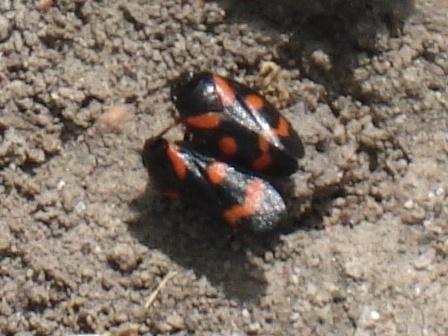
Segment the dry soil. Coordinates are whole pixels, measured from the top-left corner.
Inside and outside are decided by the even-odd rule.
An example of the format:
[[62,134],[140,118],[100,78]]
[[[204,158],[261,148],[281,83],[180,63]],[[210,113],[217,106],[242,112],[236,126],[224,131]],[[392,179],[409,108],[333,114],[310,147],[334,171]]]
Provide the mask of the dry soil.
[[[0,335],[140,334],[145,335],[447,335],[448,331],[448,0],[389,1],[293,1],[71,0],[0,0]],[[300,171],[281,187],[289,208],[288,231],[274,237],[237,236],[231,239],[203,212],[161,199],[152,187],[139,155],[145,140],[170,123],[174,109],[169,97],[169,82],[186,70],[212,70],[258,88],[288,116],[306,144],[306,157],[300,161]]]

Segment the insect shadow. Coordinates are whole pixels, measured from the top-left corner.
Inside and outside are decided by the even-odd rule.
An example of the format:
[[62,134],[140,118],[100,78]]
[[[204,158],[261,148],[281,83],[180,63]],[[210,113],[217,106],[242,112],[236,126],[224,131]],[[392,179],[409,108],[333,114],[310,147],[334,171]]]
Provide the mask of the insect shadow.
[[[339,28],[327,37],[339,38],[333,34],[343,33],[345,38],[349,38],[355,42],[374,35],[386,29],[392,34],[397,34],[404,22],[415,10],[415,0],[359,0],[355,2],[348,0],[320,0],[316,1],[302,0],[279,0],[274,2],[269,0],[257,0],[255,6],[253,1],[225,0],[214,0],[218,5],[226,11],[226,20],[231,21],[242,21],[259,26],[268,24],[272,28],[279,31],[317,30],[321,28],[326,29],[327,24],[334,24],[333,28]],[[311,21],[315,23],[312,27],[305,25]],[[319,17],[321,21],[315,21]]]
[[192,209],[176,201],[166,200],[157,194],[148,183],[145,193],[133,201],[132,206],[137,212],[137,217],[130,225],[130,231],[140,242],[152,249],[160,250],[174,261],[184,268],[193,270],[198,278],[205,276],[212,285],[222,290],[226,297],[234,299],[243,304],[257,301],[264,294],[267,284],[263,270],[255,265],[257,258],[264,258],[265,252],[274,249],[278,241],[278,234],[273,234],[266,236],[254,236],[248,233],[237,234],[230,236],[224,224],[216,222],[213,218],[196,209]]
[[[362,0],[357,1],[345,0],[321,0],[317,1],[301,0],[281,0],[277,1],[261,0],[256,1],[222,0],[214,0],[218,5],[226,11],[226,21],[230,23],[237,22],[244,22],[270,36],[272,41],[267,43],[271,46],[276,45],[277,55],[274,61],[285,68],[299,68],[303,75],[323,85],[334,95],[351,95],[361,100],[378,101],[381,97],[372,96],[365,97],[360,82],[357,78],[354,71],[359,65],[359,55],[363,54],[371,56],[385,51],[384,36],[395,37],[401,35],[406,21],[415,11],[415,0],[380,0],[376,1]],[[290,38],[286,41],[282,40],[279,33],[286,33]],[[213,24],[208,28],[214,30]]]

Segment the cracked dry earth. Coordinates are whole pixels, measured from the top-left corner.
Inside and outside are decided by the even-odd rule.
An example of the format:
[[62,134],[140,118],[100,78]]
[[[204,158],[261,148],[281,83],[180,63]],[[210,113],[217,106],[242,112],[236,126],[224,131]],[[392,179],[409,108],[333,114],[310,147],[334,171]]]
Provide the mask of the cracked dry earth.
[[[447,335],[448,326],[448,91],[448,0],[415,1],[415,9],[409,1],[315,1],[313,6],[304,1],[257,2],[180,0],[124,1],[45,1],[4,0],[0,1],[0,335],[66,335],[71,334],[170,335]],[[216,70],[259,89],[291,120],[306,145],[306,157],[300,161],[301,169],[282,190],[289,208],[288,232],[271,239],[243,236],[229,240],[203,212],[161,199],[154,191],[141,162],[140,153],[144,140],[170,123],[174,110],[169,98],[169,82],[185,70]]]

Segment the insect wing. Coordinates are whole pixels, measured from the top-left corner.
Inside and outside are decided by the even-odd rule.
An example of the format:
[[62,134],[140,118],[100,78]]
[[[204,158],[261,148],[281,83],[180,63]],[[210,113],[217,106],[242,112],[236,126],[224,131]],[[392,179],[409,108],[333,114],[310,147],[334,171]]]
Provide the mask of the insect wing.
[[297,160],[305,154],[300,138],[290,124],[272,105],[250,88],[242,84],[211,73],[199,73],[178,82],[172,89],[172,95],[181,116],[187,127],[188,139],[203,151],[249,170],[269,176],[283,176],[292,174],[298,169]]
[[[280,114],[278,110],[263,97],[254,90],[249,87],[235,81],[227,79],[214,75],[214,80],[217,92],[223,105],[225,118],[241,125],[262,137],[272,146],[280,150],[285,151],[290,155],[298,159],[304,157],[304,150],[303,145],[297,133],[287,119]],[[233,104],[226,105],[225,103],[231,99],[227,98],[232,95],[228,93],[232,88],[234,92],[234,97]],[[223,89],[224,85],[227,88]]]
[[199,153],[188,143],[168,144],[164,139],[155,143],[146,143],[143,156],[145,165],[162,194],[178,195],[184,202],[206,209],[226,223],[232,231],[247,229],[259,232],[272,231],[286,214],[286,208],[283,199],[271,184],[266,181],[247,173],[240,171],[225,163]]

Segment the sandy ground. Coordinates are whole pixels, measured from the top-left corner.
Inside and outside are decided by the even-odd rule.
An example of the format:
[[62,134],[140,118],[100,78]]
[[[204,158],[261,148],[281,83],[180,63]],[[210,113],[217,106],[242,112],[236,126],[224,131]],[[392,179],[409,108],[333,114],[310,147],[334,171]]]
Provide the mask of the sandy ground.
[[[305,1],[234,1],[164,0],[98,1],[76,0],[45,1],[4,0],[0,1],[0,335],[48,335],[106,333],[121,335],[446,335],[448,328],[448,13],[448,0],[417,1],[413,15],[408,1],[316,1],[311,6]],[[230,240],[203,212],[158,198],[139,158],[144,140],[169,124],[174,109],[169,99],[169,82],[185,70],[213,70],[259,88],[290,118],[306,145],[306,157],[300,162],[301,168],[282,189],[289,207],[288,233],[264,239],[244,235]]]

